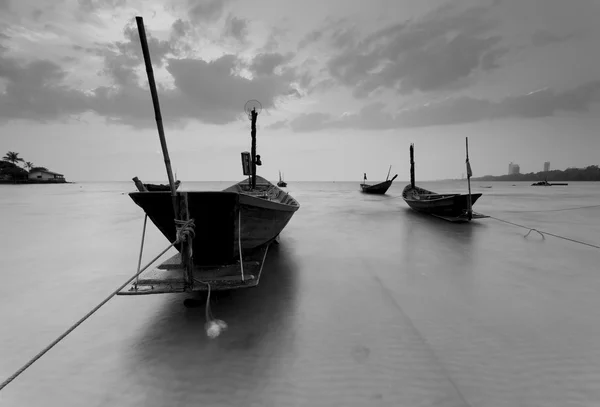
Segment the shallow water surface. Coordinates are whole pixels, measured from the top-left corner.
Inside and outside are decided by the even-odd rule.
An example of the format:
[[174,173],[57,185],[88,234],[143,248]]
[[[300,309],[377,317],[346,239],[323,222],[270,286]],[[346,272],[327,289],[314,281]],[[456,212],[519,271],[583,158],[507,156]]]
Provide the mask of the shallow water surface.
[[[400,196],[404,183],[395,183],[385,196],[361,195],[357,183],[289,183],[289,190],[302,206],[281,235],[281,243],[270,250],[259,287],[213,298],[212,311],[230,326],[217,339],[208,339],[204,331],[204,307],[188,309],[182,305],[187,293],[114,298],[0,393],[1,406],[163,406],[167,405],[248,406],[600,406],[600,281],[598,249],[532,232],[491,218],[458,225],[411,212]],[[144,213],[128,198],[132,183],[83,183],[63,185],[0,186],[0,268],[4,282],[0,286],[0,380],[6,378],[135,273]],[[473,182],[473,192],[483,192],[474,209],[497,218],[599,246],[600,242],[600,183],[572,183],[567,187],[529,187],[527,183]],[[169,244],[153,225],[147,233],[144,258],[146,262]],[[464,183],[424,183],[419,185],[436,192],[465,191]],[[224,189],[229,183],[183,183],[181,189]]]

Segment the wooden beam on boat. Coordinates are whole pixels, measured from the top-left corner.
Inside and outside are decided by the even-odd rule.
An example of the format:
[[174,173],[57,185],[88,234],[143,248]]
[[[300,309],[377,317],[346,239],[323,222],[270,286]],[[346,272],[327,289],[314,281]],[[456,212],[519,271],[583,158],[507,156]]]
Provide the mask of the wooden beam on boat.
[[136,188],[141,192],[145,192],[149,191],[147,189],[142,182],[137,176],[136,176],[132,178],[132,179],[135,184]]
[[155,268],[140,275],[139,280],[131,284],[119,292],[118,295],[142,295],[199,291],[208,291],[208,285],[204,283],[210,284],[211,291],[223,291],[258,286],[270,244],[268,244],[246,256],[243,263],[244,271],[244,280],[242,280],[241,269],[239,262],[234,264],[205,267],[195,266],[192,271],[192,277],[195,283],[191,286],[187,284],[186,270],[181,264],[181,257],[179,253],[173,256]]
[[[194,286],[192,255],[193,257],[192,248],[192,240],[190,235],[190,238],[181,243],[180,257],[181,259],[181,266],[184,271],[184,278],[186,283],[190,286]],[[190,217],[188,206],[188,196],[185,192],[177,194],[177,204],[179,211],[178,219],[182,221],[188,221]]]
[[473,219],[480,219],[489,218],[490,216],[475,212],[472,211],[470,216],[470,218],[468,213],[463,214],[458,216],[447,216],[435,214],[431,214],[432,216],[448,221],[457,223],[468,222]]

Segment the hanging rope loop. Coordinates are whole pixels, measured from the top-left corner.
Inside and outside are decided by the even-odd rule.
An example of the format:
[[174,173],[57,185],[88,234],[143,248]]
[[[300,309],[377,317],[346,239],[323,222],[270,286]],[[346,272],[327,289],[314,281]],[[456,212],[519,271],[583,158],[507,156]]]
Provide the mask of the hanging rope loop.
[[492,216],[489,218],[494,219],[504,223],[530,230],[524,237],[526,237],[533,231],[537,232],[545,238],[545,235],[553,236],[553,237],[568,241],[579,244],[598,249],[600,249],[600,246],[598,245],[588,243],[578,240],[559,235],[544,231],[540,231],[534,228],[532,228],[512,222],[508,221]]
[[524,234],[524,238],[528,237],[529,235],[532,231],[536,232],[540,235],[543,237],[541,238],[545,240],[545,237],[542,231],[541,233],[539,230],[535,229],[531,228],[533,229],[530,229],[528,233],[525,236]]

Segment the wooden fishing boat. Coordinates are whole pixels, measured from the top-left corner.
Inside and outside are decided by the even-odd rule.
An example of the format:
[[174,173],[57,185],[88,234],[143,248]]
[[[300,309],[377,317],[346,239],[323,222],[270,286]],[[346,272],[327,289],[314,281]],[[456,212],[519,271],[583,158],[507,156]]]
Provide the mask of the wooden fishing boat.
[[281,172],[279,170],[279,180],[277,184],[278,187],[287,187],[287,183],[283,180]]
[[[246,179],[231,186],[222,191],[192,191],[179,193],[187,202],[187,210],[190,218],[194,219],[198,229],[192,243],[194,277],[198,280],[211,283],[213,291],[254,286],[258,284],[263,262],[269,246],[279,235],[299,208],[298,202],[287,193],[260,176],[256,176],[256,187],[252,187],[251,181]],[[206,290],[206,284],[197,284],[194,289],[186,290],[182,266],[176,267],[181,261],[181,253],[174,256],[162,265],[158,267],[159,271],[151,272],[141,278],[124,293],[128,294]],[[174,221],[175,217],[169,192],[159,191],[155,192],[134,192],[129,195],[167,239],[172,243],[177,239],[177,231]],[[242,281],[242,268],[246,269],[245,281]],[[169,278],[161,281],[157,276],[159,274]],[[161,273],[160,270],[172,270],[170,274]],[[182,246],[175,246],[180,252]],[[242,257],[245,264],[240,265]],[[180,278],[173,278],[174,273]]]
[[381,195],[385,194],[392,184],[393,181],[398,177],[397,173],[390,181],[389,177],[391,169],[391,165],[388,172],[388,174],[386,177],[386,181],[376,184],[370,185],[366,183],[367,177],[365,172],[363,182],[360,186],[363,193],[372,194],[376,194]]
[[221,191],[192,191],[178,192],[172,174],[148,49],[141,17],[137,17],[137,22],[153,100],[156,120],[169,182],[170,191],[145,191],[140,188],[141,181],[134,179],[139,191],[128,194],[164,236],[179,252],[159,266],[141,275],[127,287],[120,291],[119,295],[136,295],[187,291],[224,290],[252,287],[258,284],[264,263],[270,244],[274,242],[299,208],[298,202],[286,192],[256,174],[256,167],[263,164],[256,152],[256,120],[261,108],[259,101],[251,101],[246,104],[245,110],[251,121],[252,152],[241,152],[243,173],[250,177]]
[[[254,189],[247,178],[221,191],[197,191],[179,192],[186,198],[190,218],[195,219],[195,223],[199,228],[193,242],[194,264],[206,266],[238,261],[238,240],[244,253],[273,241],[285,227],[299,207],[298,202],[287,193],[260,176],[256,176],[257,182]],[[176,228],[173,221],[175,217],[169,192],[133,192],[128,195],[148,216],[155,225],[170,242],[174,242],[176,238]]]
[[[404,188],[402,195],[403,199],[410,207],[416,211],[438,217],[448,221],[459,222],[467,222],[473,219],[479,219],[489,217],[472,211],[472,205],[483,195],[480,193],[471,194],[469,185],[469,194],[439,194],[415,185],[414,164],[414,147],[412,143],[410,147],[411,177],[411,183]],[[472,176],[467,152],[467,166],[468,174],[467,179],[470,180],[471,174]]]

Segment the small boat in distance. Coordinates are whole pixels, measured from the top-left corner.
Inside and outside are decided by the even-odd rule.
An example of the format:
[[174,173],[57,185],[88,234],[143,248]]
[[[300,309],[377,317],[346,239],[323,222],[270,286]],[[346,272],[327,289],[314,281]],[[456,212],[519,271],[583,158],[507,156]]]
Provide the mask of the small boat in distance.
[[472,211],[472,205],[483,195],[480,193],[470,194],[470,178],[472,175],[467,153],[467,178],[469,182],[469,194],[440,194],[415,186],[414,161],[414,145],[410,144],[410,169],[411,183],[404,188],[402,195],[404,200],[413,210],[438,217],[453,222],[467,222],[473,219],[487,218],[487,216]]
[[366,184],[367,178],[366,173],[364,173],[364,177],[363,182],[360,186],[363,193],[372,194],[381,194],[379,195],[385,194],[392,184],[393,180],[397,178],[397,174],[389,181],[389,175],[391,171],[391,164],[388,171],[388,175],[386,177],[386,181],[376,184],[372,185]]
[[546,178],[546,180],[542,181],[534,182],[536,183],[531,184],[531,186],[566,186],[569,184],[567,183],[549,183]]
[[278,187],[287,187],[287,183],[283,180],[282,175],[280,170],[279,173],[279,180],[277,184]]

